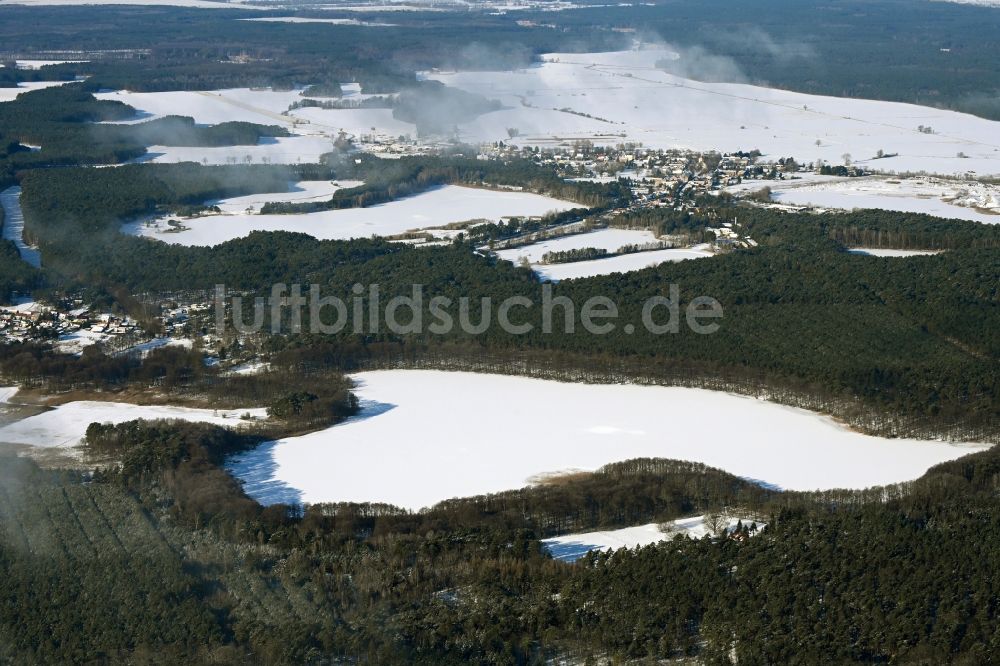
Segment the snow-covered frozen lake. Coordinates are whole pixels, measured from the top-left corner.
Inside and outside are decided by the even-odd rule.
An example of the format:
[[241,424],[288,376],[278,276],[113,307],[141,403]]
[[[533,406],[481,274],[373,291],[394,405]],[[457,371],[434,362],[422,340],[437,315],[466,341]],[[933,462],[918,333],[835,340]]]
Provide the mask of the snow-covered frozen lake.
[[415,509],[447,499],[523,487],[540,475],[573,470],[593,470],[611,462],[640,457],[663,457],[701,462],[763,483],[794,490],[866,487],[915,479],[931,466],[985,448],[981,445],[880,438],[858,434],[814,413],[726,393],[675,387],[563,383],[519,377],[438,371],[397,370],[355,374],[363,414],[330,429],[270,443],[230,461],[230,471],[246,482],[246,491],[262,502],[386,502]]
[[5,217],[2,230],[2,238],[13,242],[17,248],[21,257],[24,261],[37,268],[41,268],[41,257],[39,249],[29,245],[23,240],[24,226],[23,212],[20,204],[21,188],[17,185],[0,192],[0,206],[3,210]]
[[[185,230],[173,231],[166,218],[152,221],[137,221],[122,226],[125,233],[155,238],[172,244],[193,245],[213,245],[245,236],[254,231],[290,231],[306,233],[320,239],[345,239],[392,235],[479,218],[494,220],[511,216],[540,216],[546,213],[574,208],[577,204],[531,193],[499,191],[448,185],[406,198],[371,207],[324,211],[303,214],[273,215],[238,213],[214,215],[182,220]],[[256,195],[255,199],[267,198],[267,195]]]

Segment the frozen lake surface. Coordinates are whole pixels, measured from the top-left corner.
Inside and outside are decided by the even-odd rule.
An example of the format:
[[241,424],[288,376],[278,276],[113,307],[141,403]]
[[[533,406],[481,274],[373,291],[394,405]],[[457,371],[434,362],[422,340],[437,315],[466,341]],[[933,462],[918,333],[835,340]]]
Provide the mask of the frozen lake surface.
[[455,372],[402,370],[359,373],[354,376],[364,409],[361,415],[329,429],[272,443],[230,461],[230,471],[246,482],[246,491],[261,502],[385,502],[417,510],[443,500],[523,487],[540,475],[576,470],[594,470],[608,463],[640,457],[661,457],[701,462],[753,480],[792,490],[860,488],[915,479],[933,465],[986,447],[861,435],[817,414],[741,396],[691,388],[565,383],[519,377]]
[[21,189],[18,185],[0,192],[0,205],[3,209],[4,215],[2,234],[3,239],[11,241],[16,245],[21,257],[24,261],[37,268],[41,268],[41,258],[40,251],[35,247],[27,245],[23,239],[24,225],[24,219],[20,201]]

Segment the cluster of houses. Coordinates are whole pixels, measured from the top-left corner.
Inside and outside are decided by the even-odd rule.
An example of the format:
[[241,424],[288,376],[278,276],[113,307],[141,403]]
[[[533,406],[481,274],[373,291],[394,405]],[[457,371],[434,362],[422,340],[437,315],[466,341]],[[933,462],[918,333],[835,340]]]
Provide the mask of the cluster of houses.
[[717,250],[725,250],[737,248],[756,247],[758,243],[751,238],[740,234],[735,223],[728,222],[722,223],[719,227],[709,228],[707,230],[715,235],[715,241],[712,243]]
[[173,300],[162,306],[159,322],[167,336],[175,336],[185,335],[193,328],[198,328],[205,316],[209,315],[213,303],[188,299],[181,301]]
[[24,304],[0,308],[0,341],[23,341],[34,337],[33,332],[45,323],[49,329],[52,321],[42,322],[44,312],[42,306],[34,302],[24,303]]
[[[97,311],[83,304],[81,300],[68,300],[54,305],[25,299],[18,304],[0,307],[0,344],[15,342],[53,342],[59,350],[68,353],[80,353],[83,349],[100,342],[108,353],[118,353],[150,346],[150,335],[140,323],[130,316]],[[191,338],[192,331],[201,331],[209,326],[214,315],[213,302],[206,296],[199,295],[178,300],[172,300],[161,306],[156,322],[163,333],[153,339],[153,348],[168,341],[179,344]],[[202,336],[202,341],[207,344],[216,342],[213,336]]]
[[796,173],[813,170],[813,165],[801,165],[791,158],[782,158],[775,161],[761,159],[760,151],[727,153],[648,149],[635,144],[622,144],[615,146],[596,146],[587,141],[551,148],[523,148],[500,141],[480,148],[481,159],[526,158],[555,169],[566,178],[604,182],[627,178],[640,205],[684,207],[683,201],[704,193],[716,192],[748,180],[782,180],[793,177]]
[[33,301],[29,301],[15,305],[0,307],[0,342],[22,342],[36,340],[59,340],[84,338],[94,341],[139,333],[141,329],[132,318],[108,313],[92,313],[89,307],[84,306],[77,302],[65,307],[57,307]]

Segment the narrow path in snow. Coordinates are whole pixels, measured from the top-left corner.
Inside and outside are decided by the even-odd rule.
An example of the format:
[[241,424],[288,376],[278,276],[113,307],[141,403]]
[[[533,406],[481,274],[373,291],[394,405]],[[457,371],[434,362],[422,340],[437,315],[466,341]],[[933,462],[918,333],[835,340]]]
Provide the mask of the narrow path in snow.
[[296,125],[295,121],[287,116],[282,115],[257,106],[227,97],[220,93],[209,91],[196,91],[197,94],[206,97],[220,101],[238,108],[262,115],[292,127]]

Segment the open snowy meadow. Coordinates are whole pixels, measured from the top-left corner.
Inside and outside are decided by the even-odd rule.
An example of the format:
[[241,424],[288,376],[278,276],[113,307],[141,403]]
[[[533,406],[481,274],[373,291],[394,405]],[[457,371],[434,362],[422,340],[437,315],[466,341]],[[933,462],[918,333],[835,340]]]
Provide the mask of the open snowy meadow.
[[259,210],[263,205],[270,202],[293,203],[303,203],[328,200],[334,193],[342,189],[357,187],[364,184],[360,181],[346,180],[331,181],[325,180],[317,181],[299,181],[291,184],[289,191],[277,193],[262,193],[210,201],[209,205],[218,206],[223,213],[232,214]]
[[902,258],[918,256],[931,256],[939,253],[938,251],[893,249],[883,248],[867,248],[860,247],[848,249],[850,253],[877,257],[890,258]]
[[558,264],[542,265],[544,264],[532,265],[535,272],[545,279],[553,282],[562,280],[636,271],[670,262],[711,257],[712,253],[703,249],[691,248],[689,249],[669,249],[640,252],[593,260]]
[[374,27],[391,27],[397,24],[378,22],[373,22],[361,21],[357,19],[345,18],[310,18],[294,16],[282,16],[280,17],[263,17],[236,19],[241,21],[260,22],[295,23],[302,24],[319,24],[344,25]]
[[[769,157],[791,156],[806,162],[820,159],[839,165],[849,153],[855,163],[888,172],[919,171],[948,174],[974,172],[980,175],[1000,173],[1000,123],[965,114],[900,103],[816,96],[738,83],[705,83],[667,73],[662,65],[685,66],[676,53],[664,48],[653,47],[620,52],[547,54],[543,63],[517,71],[433,73],[425,75],[451,86],[502,100],[507,108],[489,113],[459,127],[468,142],[508,140],[508,127],[520,130],[515,141],[524,144],[551,144],[586,138],[602,145],[633,141],[649,147],[732,151],[758,148]],[[873,161],[879,150],[898,156]]]
[[208,9],[231,9],[235,8],[248,9],[268,9],[269,7],[257,4],[247,3],[241,0],[111,0],[18,0],[7,4],[14,4],[32,6],[56,6],[85,4],[90,5],[120,5],[169,6]]
[[[573,203],[529,193],[499,191],[448,185],[406,198],[371,207],[324,211],[304,214],[274,215],[239,213],[206,216],[180,220],[182,227],[168,225],[168,218],[128,223],[122,228],[125,233],[150,237],[174,244],[193,245],[213,245],[244,236],[254,231],[290,231],[306,233],[320,239],[345,239],[392,235],[474,219],[498,220],[510,216],[538,216],[575,207]],[[255,199],[267,198],[267,195],[256,195]]]
[[329,137],[316,135],[294,135],[289,137],[263,137],[257,145],[201,147],[152,145],[147,147],[147,153],[133,161],[163,163],[196,162],[208,165],[239,164],[279,164],[318,163],[323,154],[331,152],[333,145]]
[[118,101],[128,104],[138,111],[137,117],[123,122],[133,123],[171,115],[181,115],[191,117],[198,124],[215,124],[231,121],[239,121],[271,125],[276,124],[287,127],[294,126],[294,119],[281,115],[293,102],[302,100],[299,90],[275,91],[268,89],[254,89],[243,88],[212,91],[177,91],[155,92],[109,91],[99,92],[94,95],[99,99]]
[[666,262],[714,256],[703,246],[684,249],[666,249],[648,250],[597,259],[560,263],[542,263],[543,256],[549,252],[558,252],[586,248],[598,248],[613,253],[626,246],[633,245],[641,246],[656,243],[656,236],[649,231],[613,229],[603,229],[595,231],[551,239],[516,248],[502,250],[497,253],[500,258],[516,263],[521,262],[522,258],[527,259],[536,273],[545,279],[552,281],[634,271]]
[[18,96],[23,93],[55,86],[63,85],[70,81],[40,81],[36,82],[24,82],[20,83],[15,87],[0,87],[0,103],[12,101]]
[[660,457],[697,461],[777,487],[796,490],[866,487],[915,479],[932,465],[986,448],[982,445],[879,438],[859,434],[817,414],[745,397],[703,390],[673,387],[565,383],[519,377],[455,372],[403,370],[358,373],[354,377],[363,407],[362,414],[332,428],[267,444],[229,461],[230,471],[245,481],[247,493],[262,502],[385,502],[417,510],[443,500],[522,487],[543,475],[598,468],[608,463],[639,457]]
[[787,204],[849,210],[857,208],[869,208],[928,214],[945,218],[969,220],[990,224],[1000,224],[1000,186],[982,182],[949,180],[930,177],[898,179],[878,177],[840,179],[814,183],[791,181],[769,183],[773,200]]
[[[200,161],[204,158],[213,163],[224,163],[226,157],[235,156],[241,161],[248,153],[258,162],[265,157],[272,163],[290,164],[316,162],[320,154],[332,150],[334,139],[342,132],[355,137],[375,132],[394,137],[401,135],[416,135],[416,125],[394,119],[391,109],[327,109],[308,107],[287,111],[291,105],[304,99],[301,89],[281,90],[240,88],[211,91],[134,92],[128,91],[106,91],[95,94],[97,98],[124,102],[137,110],[136,117],[120,122],[136,123],[172,115],[189,116],[198,124],[211,125],[229,121],[239,121],[284,127],[292,133],[292,137],[265,139],[256,147],[199,148],[150,146],[154,161]],[[368,96],[360,92],[358,84],[342,84],[345,100],[362,99]]]
[[197,409],[169,406],[144,406],[125,403],[84,401],[68,403],[0,428],[0,444],[18,444],[44,448],[59,447],[64,448],[79,445],[90,423],[121,423],[137,419],[172,419],[234,427],[238,427],[242,422],[240,417],[247,413],[254,419],[266,418],[265,409],[223,410]]
[[17,69],[32,70],[39,70],[43,67],[52,65],[65,64],[76,64],[90,62],[87,60],[30,60],[25,60],[19,59],[15,61]]
[[594,231],[555,238],[524,246],[501,251],[497,253],[501,258],[517,263],[523,258],[532,263],[540,263],[545,254],[551,252],[562,252],[587,248],[603,249],[613,253],[627,245],[645,245],[657,242],[656,236],[650,231],[617,229],[608,228]]
[[556,282],[562,280],[630,272],[652,267],[668,262],[711,257],[712,253],[703,249],[691,248],[689,249],[667,249],[639,252],[592,260],[554,264],[533,264],[532,268],[541,277],[549,281]]
[[[677,53],[658,46],[617,52],[547,54],[541,63],[517,71],[433,72],[423,76],[504,103],[504,107],[458,126],[460,139],[471,143],[512,140],[524,145],[550,145],[582,140],[611,145],[631,141],[650,147],[726,151],[759,149],[769,157],[792,156],[804,163],[820,159],[839,165],[847,159],[866,168],[892,173],[923,171],[948,175],[973,173],[979,176],[1000,174],[1000,123],[965,114],[901,103],[817,96],[737,83],[706,83],[668,73],[663,67],[683,63]],[[258,146],[253,158],[288,163],[314,161],[317,147],[343,132],[355,137],[373,133],[385,137],[416,136],[416,126],[394,118],[391,109],[326,109],[312,107],[288,110],[291,104],[302,99],[301,90],[233,89],[226,90],[137,93],[124,91],[98,93],[99,98],[124,101],[141,111],[130,123],[173,114],[193,117],[197,123],[212,124],[233,120],[284,126],[303,140]],[[158,161],[218,161],[220,150],[152,148]],[[875,159],[880,150],[889,157]],[[509,129],[518,130],[511,140]]]
[[[653,523],[619,529],[561,535],[557,537],[542,540],[543,546],[555,559],[570,562],[576,561],[591,551],[612,551],[623,547],[631,549],[654,544],[682,535],[689,538],[698,539],[715,534],[707,522],[707,517],[702,515],[679,519],[663,524]],[[757,529],[762,529],[766,524],[747,517],[727,517],[720,519],[719,531],[731,532],[742,522],[748,528],[756,522]]]

